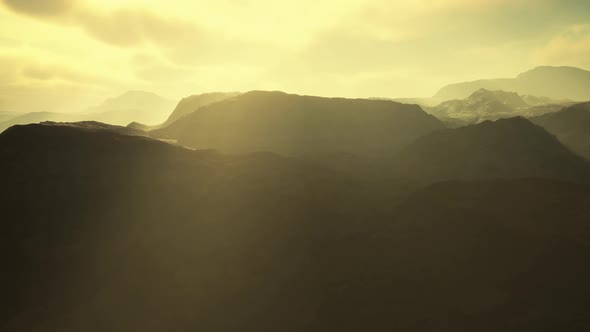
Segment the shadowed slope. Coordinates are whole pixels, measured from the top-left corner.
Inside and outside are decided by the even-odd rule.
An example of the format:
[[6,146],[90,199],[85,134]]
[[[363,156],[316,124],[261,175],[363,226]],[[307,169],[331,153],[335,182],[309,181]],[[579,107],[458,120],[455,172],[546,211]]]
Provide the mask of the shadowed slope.
[[530,119],[532,122],[544,128],[549,132],[556,136],[558,139],[575,152],[587,159],[590,160],[590,102],[586,102],[568,107],[556,113],[552,113]]
[[204,151],[193,151],[140,137],[125,136],[106,131],[68,126],[15,126],[0,135],[0,174],[4,175],[0,197],[3,212],[0,253],[3,264],[0,283],[4,301],[0,302],[0,330],[30,332],[84,331],[287,331],[362,331],[395,330],[416,332],[433,331],[537,331],[546,326],[554,330],[583,330],[590,322],[585,304],[589,293],[587,260],[590,250],[587,246],[590,190],[587,186],[540,180],[496,181],[468,183],[450,182],[421,190],[400,205],[386,196],[392,189],[381,192],[322,169],[265,152],[235,157]]
[[558,140],[543,129],[523,118],[500,119],[494,122],[487,121],[477,125],[439,131],[419,139],[395,156],[394,169],[401,176],[427,181],[432,181],[454,179],[497,178],[545,177],[574,180],[589,180],[590,165],[582,159],[565,148]]

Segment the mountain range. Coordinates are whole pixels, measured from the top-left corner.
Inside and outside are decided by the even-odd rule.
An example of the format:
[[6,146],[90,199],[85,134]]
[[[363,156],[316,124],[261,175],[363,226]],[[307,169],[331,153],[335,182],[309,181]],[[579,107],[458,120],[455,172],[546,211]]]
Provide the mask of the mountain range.
[[466,98],[446,101],[434,107],[422,107],[428,112],[445,122],[448,126],[455,127],[465,125],[478,123],[487,120],[494,120],[519,116],[531,117],[558,111],[574,103],[563,101],[554,100],[545,97],[521,96],[514,92],[507,92],[500,90],[492,91],[484,89],[479,89]]
[[[538,68],[515,79],[487,82],[503,86],[474,88],[472,83],[442,89],[441,100],[452,94],[460,97],[431,106],[424,105],[438,99],[356,99],[313,97],[274,91],[196,94],[175,103],[147,92],[130,92],[80,114],[25,114],[0,128],[0,227],[0,331],[45,332],[79,331],[214,332],[247,331],[323,332],[328,331],[477,331],[488,332],[585,331],[589,328],[590,269],[587,263],[590,253],[590,103],[569,101],[583,95],[583,71],[565,68]],[[560,83],[564,89],[543,90]]]
[[[0,285],[4,300],[0,304],[0,326],[1,330],[33,332],[129,330],[134,331],[236,331],[240,330],[323,331],[334,329],[341,331],[377,330],[432,331],[438,330],[523,331],[582,329],[590,317],[583,304],[590,293],[587,244],[590,188],[587,184],[545,179],[486,179],[446,182],[408,189],[395,182],[366,181],[269,152],[232,156],[210,151],[196,151],[146,138],[126,135],[82,125],[44,124],[12,127],[0,135],[0,172],[4,177],[0,200],[3,204],[3,231],[0,235],[0,257],[3,262]],[[491,146],[501,135],[539,138],[551,153],[535,150],[515,161],[533,171],[515,174],[529,175],[546,166],[550,175],[561,165],[566,173],[578,164],[550,135],[523,119],[511,119],[433,133],[415,143],[417,150],[430,146],[432,150],[454,145],[460,138],[478,137],[465,152],[490,148],[493,156],[514,157]],[[446,162],[468,170],[469,156],[448,155],[446,159],[436,157],[425,162]],[[526,159],[536,153],[546,153],[554,157]],[[519,145],[536,147],[532,142]]]
[[487,79],[453,84],[443,87],[435,94],[434,98],[443,100],[464,99],[479,89],[511,91],[524,95],[542,96],[557,99],[566,99],[574,101],[583,101],[590,100],[590,72],[579,68],[571,67],[558,67],[544,66],[535,68],[520,74],[515,78]]
[[132,122],[137,121],[142,123],[155,125],[164,122],[169,115],[174,106],[174,102],[163,98],[153,93],[140,91],[129,91],[121,95],[107,100],[97,106],[91,107],[83,112],[68,113],[48,112],[36,112],[21,114],[14,114],[10,117],[6,117],[4,121],[0,121],[0,132],[14,125],[36,123],[47,121],[60,122],[95,121],[116,125],[127,125]]

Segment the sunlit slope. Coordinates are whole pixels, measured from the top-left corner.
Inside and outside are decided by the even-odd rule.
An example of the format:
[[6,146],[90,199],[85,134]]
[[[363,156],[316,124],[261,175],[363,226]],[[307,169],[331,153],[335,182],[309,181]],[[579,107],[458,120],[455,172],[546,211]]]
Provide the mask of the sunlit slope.
[[194,95],[184,98],[178,103],[173,111],[167,119],[163,124],[156,126],[159,127],[165,127],[171,124],[181,118],[195,111],[201,107],[226,99],[232,97],[239,95],[239,93],[234,93],[215,92],[211,93],[207,93]]
[[288,155],[297,155],[328,152],[344,152],[362,155],[375,155],[394,151],[411,142],[418,137],[443,128],[442,122],[427,114],[418,105],[405,105],[390,101],[357,99],[327,98],[293,95],[280,92],[253,91],[203,107],[165,128],[151,132],[152,136],[159,138],[175,139],[180,144],[194,148],[209,148],[227,152],[268,151]]

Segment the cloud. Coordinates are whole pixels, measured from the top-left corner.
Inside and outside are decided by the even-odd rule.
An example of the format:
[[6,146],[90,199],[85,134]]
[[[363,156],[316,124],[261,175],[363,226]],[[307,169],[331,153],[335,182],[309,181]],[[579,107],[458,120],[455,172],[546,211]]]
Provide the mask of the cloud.
[[98,9],[76,3],[75,0],[0,0],[9,8],[16,12],[44,19],[50,19],[55,23],[80,27],[96,40],[118,47],[130,47],[150,43],[162,45],[179,45],[186,42],[198,42],[198,38],[202,35],[200,27],[194,23],[162,16],[145,9],[118,9],[110,11],[102,11]]
[[76,21],[91,36],[103,42],[117,46],[127,47],[142,44],[149,42],[162,45],[178,45],[188,41],[196,42],[201,35],[201,29],[195,24],[167,18],[159,16],[146,10],[121,9],[108,13],[98,13],[90,11],[81,12],[77,14]]
[[75,0],[2,0],[2,2],[12,10],[25,14],[33,16],[46,16],[44,17],[59,16],[65,14],[75,6],[76,2]]
[[536,62],[540,64],[565,65],[576,66],[590,68],[590,24],[577,24],[570,27],[560,34],[552,38],[542,47],[536,50],[533,55]]

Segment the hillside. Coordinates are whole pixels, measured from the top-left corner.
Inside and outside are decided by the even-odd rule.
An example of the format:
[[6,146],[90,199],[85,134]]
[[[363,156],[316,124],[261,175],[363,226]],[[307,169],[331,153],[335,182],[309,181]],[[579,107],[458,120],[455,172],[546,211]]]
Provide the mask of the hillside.
[[84,116],[77,114],[64,113],[42,112],[34,112],[32,113],[28,113],[12,118],[9,120],[0,123],[0,132],[1,132],[12,126],[16,125],[20,125],[34,123],[38,123],[46,121],[61,122],[69,122],[82,121],[84,118]]
[[226,152],[237,152],[268,151],[293,156],[331,152],[343,152],[364,155],[377,155],[394,151],[423,135],[443,128],[442,123],[432,116],[427,114],[418,105],[405,105],[390,101],[358,99],[327,98],[293,95],[280,92],[252,91],[202,108],[167,127],[150,133],[153,137],[177,140],[179,144],[198,149],[211,148]]
[[579,101],[590,100],[590,72],[579,68],[571,67],[555,67],[545,66],[536,68],[520,74],[515,78],[489,79],[452,84],[444,87],[438,91],[434,97],[444,100],[461,99],[465,98],[480,89],[509,91],[518,93],[522,95],[530,95],[546,97],[554,99],[568,99],[574,101]]
[[392,167],[401,177],[412,178],[426,182],[454,179],[508,178],[541,177],[580,181],[589,179],[590,165],[581,158],[572,153],[553,136],[524,118],[500,119],[494,122],[486,121],[480,124],[454,129],[449,129],[436,132],[418,139],[395,156]]
[[537,117],[531,118],[532,122],[544,128],[549,132],[554,135],[564,144],[578,154],[590,160],[590,102],[586,102],[570,106],[558,112],[547,114]]
[[[590,294],[586,258],[590,252],[587,245],[590,187],[539,179],[472,182],[450,182],[428,187],[393,201],[387,195],[396,185],[380,192],[372,183],[363,184],[323,169],[265,152],[233,157],[208,151],[193,151],[149,139],[78,126],[30,125],[13,127],[0,135],[0,174],[5,174],[0,199],[3,203],[0,254],[3,264],[0,285],[4,300],[0,304],[0,330],[36,332],[79,331],[288,331],[323,331],[400,330],[412,332],[444,331],[537,331],[543,328],[580,330],[590,318],[583,303]],[[502,119],[502,126],[513,122]]]
[[157,126],[158,128],[165,127],[171,124],[181,118],[193,112],[199,108],[225,99],[239,95],[240,94],[236,92],[232,93],[215,92],[213,93],[206,93],[202,94],[194,95],[184,98],[178,103],[173,111],[167,119],[163,124]]

